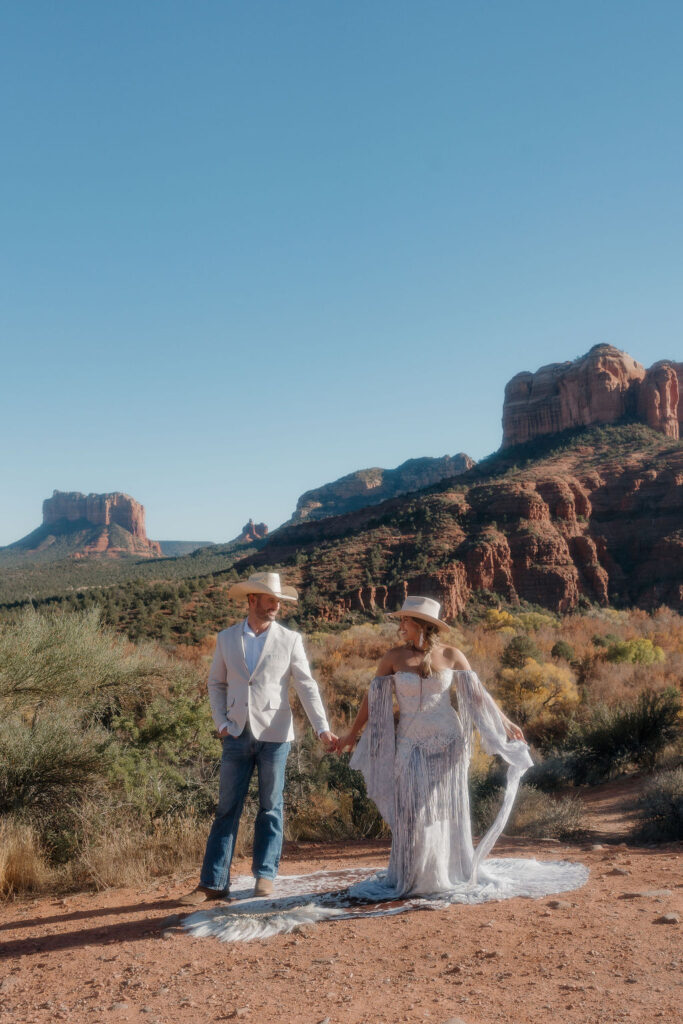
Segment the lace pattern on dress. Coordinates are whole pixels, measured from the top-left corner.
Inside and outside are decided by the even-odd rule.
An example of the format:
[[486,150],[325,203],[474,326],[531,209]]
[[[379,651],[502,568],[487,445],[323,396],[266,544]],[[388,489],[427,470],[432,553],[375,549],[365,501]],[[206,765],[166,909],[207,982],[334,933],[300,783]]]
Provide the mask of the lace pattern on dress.
[[365,778],[368,792],[392,830],[393,839],[388,881],[409,892],[416,846],[421,843],[420,834],[437,821],[463,821],[470,818],[466,786],[467,767],[471,754],[474,728],[480,733],[483,747],[488,753],[500,755],[509,765],[506,789],[502,805],[492,825],[479,843],[471,861],[470,884],[476,885],[479,867],[501,834],[509,817],[522,775],[532,763],[527,744],[507,739],[500,711],[473,671],[453,671],[459,706],[458,724],[463,731],[436,734],[421,739],[402,736],[401,755],[397,755],[392,703],[394,676],[376,677],[371,684],[368,699],[368,725],[350,762],[351,767],[361,770]]

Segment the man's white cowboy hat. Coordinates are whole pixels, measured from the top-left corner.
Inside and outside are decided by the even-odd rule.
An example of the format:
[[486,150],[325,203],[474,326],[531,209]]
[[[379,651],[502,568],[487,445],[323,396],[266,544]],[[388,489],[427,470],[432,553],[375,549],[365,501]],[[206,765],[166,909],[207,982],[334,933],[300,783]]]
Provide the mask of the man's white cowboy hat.
[[441,607],[439,602],[430,598],[415,596],[410,597],[406,597],[400,610],[396,612],[389,612],[388,616],[397,618],[404,617],[408,617],[429,622],[437,626],[441,630],[446,632],[449,628],[447,624],[439,619],[439,615]]
[[282,601],[296,602],[298,598],[297,591],[292,587],[282,584],[278,573],[270,572],[262,572],[251,575],[247,580],[238,582],[232,586],[228,592],[228,596],[232,598],[242,597],[251,594],[264,594],[275,597]]

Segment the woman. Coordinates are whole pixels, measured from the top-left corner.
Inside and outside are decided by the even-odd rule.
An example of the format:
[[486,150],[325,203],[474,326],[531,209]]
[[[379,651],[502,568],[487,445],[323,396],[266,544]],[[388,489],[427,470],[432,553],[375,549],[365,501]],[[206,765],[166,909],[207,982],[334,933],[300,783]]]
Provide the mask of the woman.
[[[555,871],[551,887],[528,892],[529,864],[544,869],[534,861],[495,861],[484,870],[480,865],[502,831],[511,809],[520,779],[532,761],[521,730],[502,713],[458,649],[440,642],[448,627],[439,618],[440,604],[426,597],[408,597],[397,614],[402,645],[389,650],[380,661],[378,671],[350,729],[336,741],[339,753],[352,745],[369,721],[350,763],[364,774],[369,794],[392,829],[392,845],[388,870],[353,888],[352,894],[378,900],[406,895],[451,894],[452,898],[472,900],[475,888],[486,898],[495,898],[491,885],[501,890],[501,895],[557,891]],[[498,816],[474,852],[471,832],[467,777],[475,726],[487,753],[499,754],[509,765],[506,793]],[[393,713],[393,693],[398,700],[400,718],[395,732]],[[452,707],[450,697],[452,683],[457,697],[458,712]]]

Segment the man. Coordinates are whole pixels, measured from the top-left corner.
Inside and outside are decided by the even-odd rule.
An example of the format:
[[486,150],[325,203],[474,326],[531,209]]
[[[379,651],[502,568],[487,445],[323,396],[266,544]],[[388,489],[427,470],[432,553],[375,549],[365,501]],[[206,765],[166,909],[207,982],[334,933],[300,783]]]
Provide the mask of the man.
[[252,873],[255,877],[255,896],[270,895],[279,864],[283,837],[283,792],[286,760],[294,734],[288,689],[291,680],[312,726],[326,749],[334,750],[337,737],[330,730],[317,685],[311,674],[300,634],[286,628],[275,621],[282,601],[297,601],[297,591],[281,584],[279,574],[264,571],[230,587],[229,597],[248,597],[248,617],[218,634],[215,654],[208,678],[208,687],[212,716],[223,744],[216,816],[209,835],[198,887],[180,901],[195,906],[210,900],[229,898],[230,869],[242,810],[254,767],[258,772],[259,807],[254,830]]

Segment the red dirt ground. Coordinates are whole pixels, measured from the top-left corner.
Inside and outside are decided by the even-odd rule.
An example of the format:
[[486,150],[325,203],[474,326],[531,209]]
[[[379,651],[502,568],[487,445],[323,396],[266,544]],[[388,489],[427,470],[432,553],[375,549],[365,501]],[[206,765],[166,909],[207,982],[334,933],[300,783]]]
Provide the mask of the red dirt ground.
[[[194,877],[166,879],[144,890],[121,889],[59,898],[18,899],[0,904],[0,1018],[8,1024],[143,1022],[147,1024],[189,1024],[235,1020],[257,1023],[347,1024],[411,1022],[483,1024],[614,1024],[652,1024],[682,1021],[681,925],[657,922],[663,914],[683,911],[682,844],[653,847],[627,847],[620,840],[626,792],[595,790],[590,810],[594,839],[604,847],[502,839],[495,854],[582,861],[592,869],[588,884],[580,890],[536,901],[521,899],[369,919],[323,923],[302,932],[238,945],[191,937],[177,927],[177,897],[194,885]],[[388,843],[354,843],[287,845],[281,868],[283,874],[386,863]],[[236,873],[248,873],[248,862],[235,863]]]

